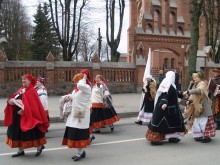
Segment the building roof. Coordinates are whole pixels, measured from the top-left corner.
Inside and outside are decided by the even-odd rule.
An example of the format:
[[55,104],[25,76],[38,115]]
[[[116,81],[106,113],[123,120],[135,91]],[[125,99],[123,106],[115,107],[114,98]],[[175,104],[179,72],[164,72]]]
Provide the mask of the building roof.
[[205,46],[203,49],[207,55],[210,51],[212,51],[212,47],[210,46]]
[[153,5],[160,6],[161,6],[160,0],[153,0],[151,1]]
[[143,16],[145,20],[153,20],[152,14],[148,13],[144,13],[144,16]]
[[170,7],[174,8],[178,8],[177,7],[176,3],[172,0],[170,2]]
[[185,22],[183,16],[177,16],[177,22],[182,23],[184,23]]

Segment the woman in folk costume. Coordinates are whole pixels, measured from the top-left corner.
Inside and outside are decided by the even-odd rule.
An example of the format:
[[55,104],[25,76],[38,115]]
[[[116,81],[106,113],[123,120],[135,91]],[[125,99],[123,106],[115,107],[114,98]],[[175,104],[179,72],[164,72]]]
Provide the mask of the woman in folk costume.
[[210,79],[209,84],[209,92],[210,92],[209,94],[212,101],[212,108],[214,120],[216,124],[216,130],[220,130],[220,87],[219,89],[220,81],[220,68],[216,68],[212,70],[212,72],[214,76],[214,77]]
[[136,120],[135,123],[138,124],[142,125],[142,122],[147,123],[149,123],[152,117],[153,112],[154,108],[154,101],[156,93],[156,85],[155,81],[152,77],[151,75],[147,75],[146,78],[146,80],[144,88],[143,87],[142,91],[144,95],[144,98],[142,102],[139,114],[137,118],[137,122]]
[[120,120],[112,104],[112,102],[110,94],[108,89],[105,83],[105,81],[101,75],[97,75],[95,81],[96,81],[92,89],[92,109],[90,121],[90,125],[92,129],[95,129],[94,133],[100,133],[100,128],[107,126],[109,126],[112,132],[113,132],[114,128],[113,123],[114,123]]
[[37,80],[37,82],[35,86],[35,88],[37,91],[39,97],[43,106],[45,111],[46,111],[48,119],[49,120],[48,104],[48,99],[47,90],[44,84],[45,82],[45,78],[39,77]]
[[79,161],[81,159],[86,157],[86,154],[85,149],[90,143],[90,137],[89,126],[90,118],[91,96],[91,87],[86,82],[87,76],[81,73],[74,75],[73,81],[77,84],[76,87],[72,93],[72,94],[68,95],[66,99],[67,100],[71,99],[72,101],[72,109],[70,113],[67,118],[66,124],[66,128],[63,139],[62,145],[66,145],[70,148],[76,148],[79,150],[78,151],[77,155],[76,155],[71,158],[75,161]]
[[34,87],[36,83],[36,79],[30,74],[27,74],[22,77],[22,82],[23,86],[15,93],[9,97],[5,110],[5,114],[4,125],[8,127],[7,133],[6,142],[11,148],[19,148],[18,152],[11,157],[17,157],[25,155],[24,149],[33,147],[37,147],[37,152],[34,156],[39,156],[44,148],[44,144],[46,144],[45,132],[48,130],[49,124],[44,108]]
[[160,145],[164,143],[160,142],[166,139],[169,139],[169,142],[173,143],[177,143],[181,140],[179,138],[184,135],[185,129],[183,118],[178,104],[178,94],[176,90],[175,81],[175,73],[172,71],[167,71],[166,76],[161,83],[158,90],[157,91],[155,99],[155,107],[153,113],[152,119],[149,125],[148,124],[148,129],[146,135],[146,139],[151,142],[151,145]]
[[145,123],[149,123],[152,117],[152,115],[154,107],[154,101],[156,93],[156,82],[155,80],[150,73],[151,57],[151,49],[149,49],[148,58],[147,62],[143,79],[143,83],[144,83],[142,91],[142,95],[141,99],[140,110],[139,114],[137,118],[137,121],[134,122],[137,124],[142,125],[143,121]]
[[193,79],[195,83],[191,90],[186,91],[182,94],[189,96],[188,100],[191,104],[187,107],[189,107],[187,116],[193,115],[192,116],[193,120],[192,130],[193,138],[197,141],[204,143],[207,143],[211,141],[211,137],[214,137],[216,132],[215,131],[215,125],[212,111],[211,106],[211,101],[208,97],[208,88],[207,84],[203,79],[203,74],[199,72],[197,73],[193,73]]

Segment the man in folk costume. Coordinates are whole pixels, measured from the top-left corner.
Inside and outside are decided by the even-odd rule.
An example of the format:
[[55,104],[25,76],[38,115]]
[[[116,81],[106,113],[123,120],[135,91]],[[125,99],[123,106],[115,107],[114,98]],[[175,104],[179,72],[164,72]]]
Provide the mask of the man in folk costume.
[[195,83],[191,90],[186,91],[182,94],[190,96],[188,100],[192,103],[188,106],[191,108],[189,108],[187,113],[191,113],[192,115],[193,122],[192,129],[193,138],[197,141],[204,143],[207,143],[211,141],[211,137],[215,137],[215,125],[213,117],[213,115],[211,107],[211,101],[209,100],[208,93],[208,88],[207,83],[203,80],[204,78],[203,74],[199,72],[197,73],[193,73],[193,79]]
[[220,130],[220,92],[218,84],[219,86],[220,84],[220,68],[217,68],[213,69],[214,78],[210,79],[209,87],[210,97],[212,101],[212,108],[214,116],[214,118],[216,125],[217,125],[216,130]]
[[134,122],[137,124],[142,125],[142,122],[147,123],[149,123],[152,117],[152,115],[154,107],[154,102],[156,91],[156,82],[155,80],[150,73],[151,67],[151,49],[149,49],[148,58],[144,74],[143,81],[144,85],[143,85],[141,101],[140,111],[138,117],[137,116],[137,121]]
[[90,143],[90,133],[89,128],[90,118],[91,96],[91,86],[87,84],[87,75],[80,73],[74,76],[73,80],[76,85],[76,87],[71,94],[67,95],[66,100],[72,100],[72,108],[70,113],[67,118],[66,124],[66,128],[63,139],[62,144],[62,145],[66,145],[70,148],[74,148],[78,149],[78,151],[77,155],[76,155],[71,158],[75,161],[79,161],[81,159],[86,157],[86,153],[85,150]]
[[17,157],[25,155],[24,149],[33,147],[37,147],[37,152],[34,156],[39,156],[44,148],[44,144],[46,144],[46,140],[45,133],[49,127],[49,123],[44,108],[34,87],[36,83],[36,79],[30,74],[25,74],[22,78],[22,82],[23,86],[19,90],[9,97],[5,110],[4,126],[8,126],[7,134],[6,139],[6,143],[12,148],[19,148],[18,152],[11,157]]
[[47,90],[44,84],[45,84],[45,78],[39,77],[37,80],[37,82],[35,86],[35,88],[37,91],[39,97],[43,106],[45,111],[46,111],[48,119],[49,120],[48,104],[48,99]]
[[152,118],[149,125],[148,124],[148,129],[146,135],[146,139],[151,142],[151,145],[161,145],[163,140],[168,139],[170,143],[178,143],[180,140],[180,136],[184,136],[185,128],[183,118],[178,103],[178,94],[176,90],[175,79],[175,73],[172,71],[167,71],[166,76],[161,83],[158,90],[157,91],[155,99],[155,107],[154,109]]

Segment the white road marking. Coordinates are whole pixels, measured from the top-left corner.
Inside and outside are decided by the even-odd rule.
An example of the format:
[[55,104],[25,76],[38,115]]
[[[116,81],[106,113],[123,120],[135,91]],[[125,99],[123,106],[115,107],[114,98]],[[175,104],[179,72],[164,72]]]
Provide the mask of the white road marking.
[[[112,144],[123,143],[137,141],[145,140],[147,138],[139,138],[135,139],[131,139],[118,141],[106,142],[102,143],[92,144],[89,146],[94,146],[107,145]],[[59,147],[57,148],[52,148],[44,149],[44,153],[45,151],[49,151],[64,150],[69,148],[67,147]],[[3,156],[11,155],[15,153],[13,152],[9,153],[4,153],[0,154],[0,157]],[[25,151],[25,153],[31,153],[36,152],[36,150],[33,150],[29,151]],[[193,132],[188,132],[188,134],[190,134]]]
[[[144,140],[147,138],[138,138],[136,139],[132,139],[117,141],[108,142],[102,143],[92,144],[89,146],[96,146],[105,145],[114,144],[121,143],[130,142]],[[45,152],[46,151],[52,151],[61,150],[68,149],[68,147],[60,147],[56,148],[50,148],[42,150]],[[6,156],[14,154],[14,152],[10,152],[12,153],[4,153],[0,154],[0,156]],[[36,152],[36,150],[33,150],[29,151],[25,151],[25,153],[31,153]]]

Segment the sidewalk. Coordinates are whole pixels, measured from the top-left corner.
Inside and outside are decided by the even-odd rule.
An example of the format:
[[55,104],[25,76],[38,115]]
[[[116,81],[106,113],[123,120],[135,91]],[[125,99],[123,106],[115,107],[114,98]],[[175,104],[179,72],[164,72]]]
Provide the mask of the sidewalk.
[[[140,102],[141,94],[133,93],[125,93],[121,94],[112,94],[114,108],[121,118],[130,117],[135,117],[138,115]],[[52,122],[57,122],[61,121],[59,118],[59,112],[58,101],[60,97],[61,96],[49,96],[49,101],[48,99],[49,105],[49,113],[51,121]],[[1,107],[0,112],[0,125],[2,125],[2,123],[4,116],[4,109],[6,105],[7,98],[0,98],[0,103]]]

